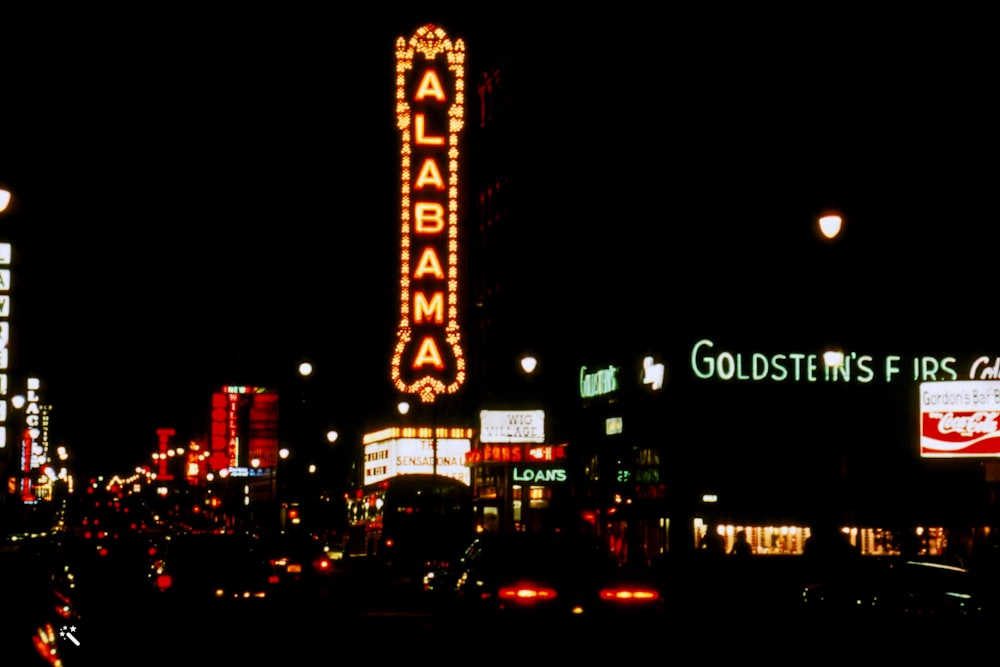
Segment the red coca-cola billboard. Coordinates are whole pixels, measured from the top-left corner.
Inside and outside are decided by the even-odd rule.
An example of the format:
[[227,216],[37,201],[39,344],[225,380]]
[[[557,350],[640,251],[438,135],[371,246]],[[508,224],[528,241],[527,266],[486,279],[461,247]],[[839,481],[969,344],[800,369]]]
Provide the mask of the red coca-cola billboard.
[[982,457],[1000,457],[1000,381],[949,381],[945,382],[928,382],[920,384],[920,453],[922,457],[939,458]]

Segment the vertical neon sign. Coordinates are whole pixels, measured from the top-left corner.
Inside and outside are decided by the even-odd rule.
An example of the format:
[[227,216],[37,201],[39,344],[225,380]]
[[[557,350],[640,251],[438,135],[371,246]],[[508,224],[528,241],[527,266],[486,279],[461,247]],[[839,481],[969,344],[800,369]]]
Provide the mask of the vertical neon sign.
[[450,40],[442,29],[429,24],[418,29],[408,40],[400,36],[396,43],[396,117],[401,136],[401,197],[400,318],[391,366],[391,379],[399,391],[418,395],[423,403],[433,403],[439,394],[455,394],[465,381],[466,367],[458,321],[458,206],[460,151],[459,137],[464,125],[464,82],[465,46],[462,39]]
[[11,272],[10,268],[12,251],[10,243],[0,243],[0,449],[6,448],[8,431],[7,421],[8,395],[8,373],[10,358],[9,346],[10,340],[10,298]]

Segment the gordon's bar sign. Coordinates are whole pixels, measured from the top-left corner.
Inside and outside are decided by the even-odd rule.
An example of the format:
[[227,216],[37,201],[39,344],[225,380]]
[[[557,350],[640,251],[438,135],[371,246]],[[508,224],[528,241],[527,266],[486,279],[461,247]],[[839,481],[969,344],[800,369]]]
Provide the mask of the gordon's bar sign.
[[1000,457],[1000,381],[977,381],[927,382],[920,384],[920,453],[922,457],[941,458],[976,457]]
[[465,46],[462,39],[451,40],[441,28],[428,24],[418,29],[408,40],[398,37],[396,45],[396,121],[401,134],[400,155],[401,182],[400,313],[397,338],[391,364],[391,378],[398,391],[418,395],[423,403],[432,403],[438,395],[455,393],[465,381],[466,367],[458,321],[459,168],[461,159],[459,138],[464,126]]

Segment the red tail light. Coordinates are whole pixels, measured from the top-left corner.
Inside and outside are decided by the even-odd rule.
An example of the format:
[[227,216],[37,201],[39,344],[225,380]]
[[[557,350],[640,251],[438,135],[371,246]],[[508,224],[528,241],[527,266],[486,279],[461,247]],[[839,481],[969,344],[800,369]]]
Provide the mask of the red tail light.
[[557,596],[557,591],[551,588],[530,583],[520,583],[515,585],[503,587],[498,591],[498,595],[501,600],[524,604],[530,604],[536,602],[554,600]]
[[643,588],[618,588],[602,589],[600,592],[600,598],[604,600],[623,603],[650,603],[659,600],[659,592],[651,588]]
[[156,584],[159,590],[164,591],[170,588],[172,584],[172,579],[170,575],[166,574],[159,574],[156,579]]

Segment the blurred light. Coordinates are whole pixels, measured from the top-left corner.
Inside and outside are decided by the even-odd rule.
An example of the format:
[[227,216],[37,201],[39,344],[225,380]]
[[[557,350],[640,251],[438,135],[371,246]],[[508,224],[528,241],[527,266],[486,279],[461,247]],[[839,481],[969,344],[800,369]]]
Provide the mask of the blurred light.
[[410,409],[410,404],[406,401],[399,402],[397,407],[400,414],[403,415],[407,415]]
[[308,361],[304,361],[299,364],[298,369],[299,374],[304,377],[307,377],[311,375],[314,369],[312,364]]
[[290,454],[290,450],[287,448],[281,448],[278,453],[279,457],[282,459],[286,459],[288,458]]
[[0,212],[3,212],[8,206],[11,199],[11,194],[7,189],[0,188]]
[[655,362],[654,358],[650,356],[645,356],[642,361],[643,372],[642,377],[642,382],[651,386],[652,390],[660,390],[663,386],[665,372],[665,368],[664,364]]
[[839,367],[844,365],[844,354],[842,351],[832,350],[828,350],[823,353],[824,364],[829,367]]
[[328,442],[332,444],[336,442],[339,437],[339,433],[335,430],[331,430],[327,432],[327,438]]
[[530,355],[526,355],[521,358],[520,364],[523,371],[529,374],[533,373],[537,367],[537,360],[534,356]]
[[832,239],[838,236],[842,230],[843,220],[839,214],[827,214],[820,217],[818,222],[820,231],[823,236],[828,239]]

